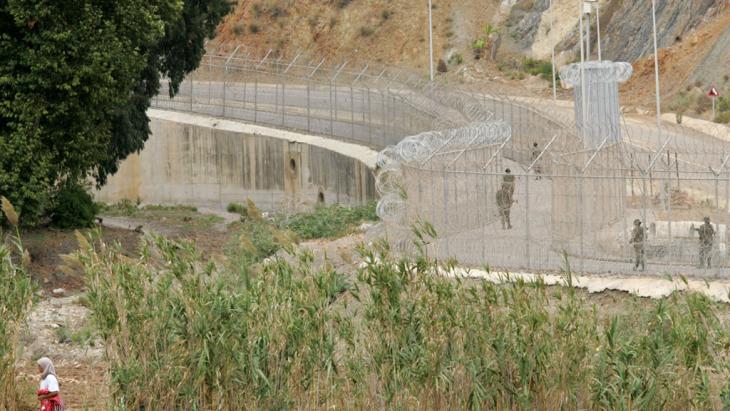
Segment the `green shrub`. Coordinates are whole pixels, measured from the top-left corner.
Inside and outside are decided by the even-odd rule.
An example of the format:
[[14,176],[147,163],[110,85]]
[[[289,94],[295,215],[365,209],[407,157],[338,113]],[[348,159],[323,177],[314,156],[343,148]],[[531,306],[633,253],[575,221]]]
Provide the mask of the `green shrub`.
[[24,323],[32,305],[34,292],[34,286],[26,270],[29,263],[29,255],[23,247],[17,228],[19,223],[17,213],[9,201],[2,197],[2,211],[14,232],[7,235],[0,230],[0,237],[6,241],[0,241],[0,409],[18,409],[18,395],[15,375],[16,355],[19,345],[21,327]]
[[389,20],[392,15],[392,12],[388,10],[383,10],[381,14],[381,17],[383,21]]
[[343,236],[353,231],[355,227],[365,221],[374,221],[378,219],[376,212],[376,202],[371,202],[366,205],[349,208],[338,204],[334,204],[327,206],[318,206],[311,212],[305,212],[296,214],[292,216],[279,218],[279,226],[295,233],[297,237],[301,239],[332,238]]
[[226,209],[227,211],[231,213],[235,213],[243,215],[246,215],[247,210],[245,205],[237,203],[229,203]]
[[526,58],[528,59],[523,60],[523,70],[529,74],[533,75],[537,75],[544,79],[550,79],[552,76],[552,65],[550,62],[536,59]]
[[96,216],[99,211],[98,205],[94,202],[93,198],[86,187],[75,181],[65,182],[56,197],[54,203],[54,207],[51,211],[51,216],[52,224],[56,227],[64,229],[77,228],[85,228],[94,226]]
[[724,124],[730,124],[730,111],[725,111],[716,115],[715,119],[713,120],[717,123]]
[[716,108],[718,112],[723,112],[730,111],[730,98],[726,96],[721,96],[717,98],[717,102],[716,103],[717,107]]
[[449,62],[447,62],[451,65],[458,65],[462,64],[464,60],[462,55],[459,53],[455,53],[449,58]]
[[233,31],[235,35],[240,36],[244,34],[245,34],[246,28],[245,24],[241,23],[237,23],[233,28]]

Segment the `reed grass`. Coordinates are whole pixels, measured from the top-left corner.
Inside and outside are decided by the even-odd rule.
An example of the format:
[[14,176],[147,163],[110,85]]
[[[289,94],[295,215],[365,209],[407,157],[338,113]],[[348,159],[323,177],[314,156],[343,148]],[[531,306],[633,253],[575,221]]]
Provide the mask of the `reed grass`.
[[19,406],[15,375],[16,355],[19,345],[20,330],[24,323],[33,301],[34,289],[33,284],[26,270],[29,263],[29,255],[23,247],[18,228],[20,218],[8,200],[3,197],[0,200],[2,211],[9,228],[5,233],[0,225],[0,293],[0,410],[16,410]]
[[619,314],[604,313],[571,286],[571,271],[565,271],[565,288],[516,280],[506,285],[436,275],[437,263],[424,256],[405,259],[392,256],[387,242],[359,248],[365,263],[354,276],[314,267],[312,254],[305,252],[288,259],[275,257],[269,262],[222,266],[202,259],[191,244],[150,236],[144,241],[140,260],[125,257],[118,248],[82,238],[82,248],[72,262],[86,272],[89,304],[95,323],[106,344],[114,402],[120,408],[215,410],[250,409],[387,409],[428,410],[433,409],[546,410],[599,409],[652,410],[719,409],[730,404],[728,361],[729,335],[722,317],[728,310],[699,293],[679,293],[655,302],[629,303]]

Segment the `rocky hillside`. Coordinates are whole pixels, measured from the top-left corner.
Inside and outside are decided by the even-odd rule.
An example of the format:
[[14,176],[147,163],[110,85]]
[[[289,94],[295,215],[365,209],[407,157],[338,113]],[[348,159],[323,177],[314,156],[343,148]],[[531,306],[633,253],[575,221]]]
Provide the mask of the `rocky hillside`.
[[[219,28],[219,33],[209,44],[208,48],[230,53],[240,43],[261,54],[271,50],[276,55],[292,56],[301,50],[334,61],[373,61],[425,70],[428,65],[427,9],[425,0],[238,0],[234,10]],[[526,57],[548,60],[555,44],[559,64],[576,61],[578,53],[578,0],[433,0],[434,58],[448,62],[448,70],[478,78],[526,79],[535,84],[522,63]],[[730,60],[730,0],[657,0],[658,34],[663,70],[662,91],[671,95],[691,85],[702,88],[711,83],[722,87],[730,87],[725,78]],[[599,0],[600,8],[603,58],[611,60],[635,62],[636,75],[628,88],[632,104],[650,104],[653,83],[651,4],[650,0]],[[475,62],[472,47],[476,39],[487,38],[485,28],[489,29],[500,45],[495,61],[485,58]],[[596,58],[595,18],[592,27],[592,58]]]

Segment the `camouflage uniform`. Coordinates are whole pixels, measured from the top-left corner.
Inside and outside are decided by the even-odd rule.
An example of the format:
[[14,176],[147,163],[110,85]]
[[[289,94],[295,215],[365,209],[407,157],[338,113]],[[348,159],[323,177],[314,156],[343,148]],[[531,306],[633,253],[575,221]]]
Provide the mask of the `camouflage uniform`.
[[512,228],[510,220],[510,210],[512,203],[512,196],[507,186],[503,185],[501,189],[497,191],[496,196],[496,200],[499,211],[499,214],[502,226],[503,229],[507,228],[511,229]]
[[515,179],[514,175],[510,174],[505,174],[503,177],[502,188],[507,190],[511,199],[512,195],[513,196],[515,188]]
[[707,218],[702,226],[695,229],[699,235],[699,248],[700,268],[704,267],[706,262],[707,268],[710,268],[711,262],[711,252],[714,239],[715,231]]
[[642,272],[645,268],[645,229],[642,227],[640,222],[635,222],[634,227],[631,234],[630,244],[633,245],[635,257],[635,261],[634,270],[638,269],[640,265]]
[[[541,177],[542,169],[538,161],[533,167],[533,169],[536,175],[537,180],[541,179]],[[538,158],[540,156],[541,150],[535,146],[533,149],[532,154],[532,162],[535,162]]]

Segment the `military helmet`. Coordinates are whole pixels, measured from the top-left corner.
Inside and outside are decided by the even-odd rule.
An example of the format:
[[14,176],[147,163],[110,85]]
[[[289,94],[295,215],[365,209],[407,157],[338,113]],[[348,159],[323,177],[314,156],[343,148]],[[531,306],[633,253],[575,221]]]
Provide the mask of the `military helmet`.
[[641,220],[639,219],[635,219],[634,221],[634,225],[641,225]]
[[512,171],[508,168],[506,169],[505,170],[506,173],[510,173]]
[[708,217],[704,217],[704,221],[707,223],[711,222],[710,221],[710,218]]

